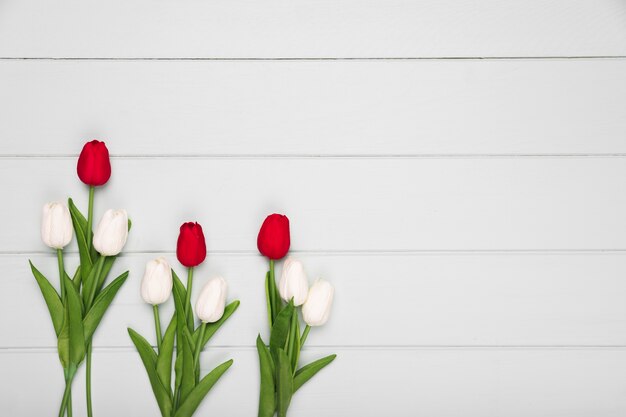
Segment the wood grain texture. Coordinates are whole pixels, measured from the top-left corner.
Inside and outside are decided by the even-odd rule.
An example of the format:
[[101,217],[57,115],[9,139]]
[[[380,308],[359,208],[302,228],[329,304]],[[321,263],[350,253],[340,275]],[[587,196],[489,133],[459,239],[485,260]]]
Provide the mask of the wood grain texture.
[[[294,251],[509,250],[626,249],[626,193],[626,165],[623,158],[472,158],[434,159],[252,158],[230,159],[196,158],[124,158],[113,161],[113,178],[96,197],[96,219],[108,208],[126,208],[133,221],[133,230],[126,247],[127,251],[173,251],[180,223],[195,219],[205,226],[209,251],[247,251],[255,253],[258,228],[267,214],[278,211],[291,217]],[[6,219],[0,239],[0,252],[36,251],[44,248],[38,235],[42,203],[72,196],[84,211],[86,204],[86,188],[75,176],[75,158],[16,158],[3,160],[0,166],[0,192],[6,196],[16,196],[11,203],[0,205],[0,218]]]
[[4,115],[0,128],[0,155],[77,155],[84,141],[94,137],[109,141],[112,155],[377,155],[604,154],[626,153],[626,121],[623,110],[626,105],[626,59],[607,60],[439,61],[210,62],[114,61],[0,61],[0,113]]
[[[605,346],[626,345],[626,305],[623,301],[626,297],[626,254],[547,254],[401,255],[322,255],[302,254],[297,257],[305,263],[311,281],[320,275],[336,286],[336,296],[331,319],[328,324],[311,332],[307,343],[316,346],[512,346]],[[196,271],[193,301],[208,278],[217,275],[224,275],[229,283],[229,299],[240,299],[242,305],[211,343],[220,346],[252,347],[258,331],[265,337],[267,327],[263,280],[267,265],[260,255],[238,255],[210,254],[207,262]],[[0,348],[54,347],[55,338],[45,305],[28,267],[26,256],[0,256],[0,270],[13,272],[0,280]],[[120,258],[110,279],[128,268],[130,276],[98,330],[94,342],[95,347],[132,347],[125,328],[131,326],[154,341],[152,309],[140,299],[139,290],[145,262],[157,256],[154,252],[128,255]],[[38,255],[31,258],[35,264],[57,286],[56,257]],[[171,316],[172,304],[172,299],[160,308],[164,326]],[[167,257],[181,277],[185,270],[176,262],[174,254],[168,252]],[[67,256],[66,263],[71,272],[78,262],[76,256]]]
[[[499,417],[505,415],[515,417],[540,416],[563,417],[598,415],[605,417],[622,417],[626,411],[625,391],[626,353],[623,349],[544,349],[530,350],[508,349],[398,349],[393,351],[374,349],[319,348],[303,351],[304,363],[332,352],[338,353],[338,359],[295,394],[290,411],[295,415],[307,417],[356,415],[370,417],[385,415],[391,410],[398,416],[426,415],[436,417],[460,416],[477,417]],[[128,415],[140,417],[155,416],[158,411],[138,355],[130,350],[96,351],[94,355],[94,411],[103,416]],[[10,352],[0,352],[0,365],[4,370],[9,366],[20,370],[3,389],[3,408],[9,415],[46,415],[57,405],[62,387],[62,378],[55,352]],[[234,365],[214,388],[198,410],[197,415],[241,416],[256,414],[258,391],[257,358],[254,349],[209,349],[202,356],[203,373],[229,358],[235,359]],[[74,387],[76,416],[84,416],[83,366],[78,374]],[[32,392],[38,392],[37,402],[32,400]]]
[[623,23],[626,16],[626,5],[621,1],[548,0],[419,1],[391,0],[296,1],[278,0],[259,2],[249,0],[181,1],[166,0],[160,1],[137,0],[130,4],[124,1],[66,0],[58,4],[29,0],[4,0],[0,9],[0,57],[63,57],[274,58],[380,57],[442,57],[626,55],[626,28]]

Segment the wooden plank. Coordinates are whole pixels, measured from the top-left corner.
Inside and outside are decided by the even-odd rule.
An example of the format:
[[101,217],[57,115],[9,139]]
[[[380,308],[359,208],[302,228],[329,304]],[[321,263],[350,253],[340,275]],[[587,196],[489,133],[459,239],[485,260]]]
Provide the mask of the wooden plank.
[[[622,417],[626,412],[625,390],[626,352],[622,349],[532,349],[476,349],[376,350],[341,348],[331,349],[321,348],[304,351],[304,363],[332,352],[339,354],[336,361],[320,373],[294,396],[290,410],[292,414],[305,417],[358,415],[363,417],[387,415],[391,410],[400,415],[489,417],[508,416],[514,417],[543,416],[563,417],[582,416]],[[133,350],[95,350],[93,364],[94,412],[100,415],[131,415],[139,417],[158,415],[158,410],[139,357]],[[10,415],[47,415],[59,405],[62,389],[62,376],[55,352],[2,351],[0,355],[0,366],[12,377],[3,389],[3,409]],[[253,349],[209,349],[202,356],[203,373],[230,357],[235,359],[234,365],[213,389],[198,410],[197,415],[241,416],[255,414],[258,400],[258,360]],[[80,416],[84,410],[84,366],[74,382],[74,411]],[[37,401],[33,401],[33,393],[37,393]]]
[[[626,280],[626,254],[582,254],[398,255],[301,255],[311,280],[322,275],[336,286],[336,296],[333,314],[328,324],[311,332],[308,342],[316,346],[442,346],[522,346],[605,346],[626,345]],[[252,347],[258,331],[265,336],[267,328],[263,282],[266,263],[260,256],[209,254],[207,263],[196,271],[193,299],[209,277],[219,274],[229,279],[229,299],[241,299],[241,307],[214,339],[214,345]],[[5,271],[0,283],[0,304],[6,313],[0,316],[0,347],[53,347],[55,339],[45,305],[27,266],[27,256],[6,256],[0,256],[0,270]],[[129,325],[154,340],[152,310],[140,299],[139,290],[145,262],[158,255],[142,253],[125,256],[119,260],[111,278],[127,269],[131,271],[130,277],[98,330],[94,343],[98,347],[131,346],[126,330]],[[37,254],[32,261],[57,285],[56,258]],[[172,300],[160,308],[164,324],[171,316]],[[165,254],[179,274],[184,277],[184,270],[171,253]],[[71,271],[77,264],[77,256],[69,256],[65,263]]]
[[[265,159],[251,158],[226,159],[200,158],[122,158],[114,161],[112,181],[96,196],[96,222],[107,207],[125,207],[134,224],[126,251],[173,251],[181,222],[195,219],[205,226],[208,248],[212,251],[249,251],[255,253],[258,228],[267,214],[277,211],[287,213],[291,219],[294,251],[504,250],[573,250],[626,248],[626,166],[622,158],[446,158],[442,159],[292,158]],[[0,218],[6,219],[0,239],[0,252],[45,250],[39,235],[41,207],[44,202],[73,196],[81,209],[86,210],[87,189],[75,176],[75,158],[13,158],[0,161],[0,193],[16,199],[0,206]]]
[[522,0],[443,1],[369,0],[319,1],[305,0],[233,1],[189,2],[136,0],[132,4],[119,0],[104,2],[93,0],[66,0],[60,4],[38,1],[4,0],[0,15],[0,57],[70,57],[269,58],[384,57],[442,57],[626,55],[626,28],[623,23],[626,5],[620,1]]
[[76,155],[84,142],[93,137],[107,139],[113,155],[362,155],[555,154],[626,153],[624,108],[626,104],[626,59],[613,60],[499,61],[392,61],[273,62],[51,61],[0,61],[0,112],[3,116],[0,126],[0,155]]

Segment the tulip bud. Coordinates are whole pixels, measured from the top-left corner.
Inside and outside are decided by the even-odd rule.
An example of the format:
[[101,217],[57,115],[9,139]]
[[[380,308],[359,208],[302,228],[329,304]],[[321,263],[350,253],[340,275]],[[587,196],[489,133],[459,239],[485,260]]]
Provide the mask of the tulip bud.
[[162,257],[149,261],[146,265],[145,273],[141,285],[141,296],[146,303],[153,305],[157,305],[167,301],[171,294],[173,285],[172,273],[171,268],[166,259]]
[[196,313],[199,319],[204,323],[213,323],[219,320],[224,315],[225,303],[227,292],[227,282],[221,277],[216,277],[205,284],[196,302]]
[[117,210],[109,209],[104,214],[95,231],[93,239],[93,246],[101,255],[108,256],[114,256],[120,253],[126,242],[128,235],[128,218],[126,210]]
[[80,154],[77,165],[77,172],[80,179],[83,183],[92,186],[99,186],[103,185],[109,180],[111,173],[111,169],[109,153],[105,143],[97,140],[93,140],[85,144]]
[[187,222],[180,226],[180,232],[177,243],[177,258],[181,264],[187,267],[194,267],[202,263],[206,257],[206,243],[202,228],[200,224],[192,222]]
[[283,258],[288,252],[290,245],[289,219],[285,216],[280,214],[271,214],[264,221],[259,232],[257,240],[257,246],[261,254],[273,260],[277,260]]
[[330,283],[322,279],[318,279],[311,287],[306,301],[302,308],[303,317],[305,322],[310,326],[320,326],[326,323],[329,317],[334,294],[334,288]]
[[55,249],[62,249],[71,241],[73,233],[71,216],[69,210],[63,203],[57,202],[52,202],[44,205],[43,209],[41,231],[41,236],[44,243],[48,246]]
[[281,276],[278,287],[281,298],[288,302],[293,298],[294,305],[297,306],[304,304],[307,298],[309,289],[307,276],[300,261],[289,258],[284,263]]

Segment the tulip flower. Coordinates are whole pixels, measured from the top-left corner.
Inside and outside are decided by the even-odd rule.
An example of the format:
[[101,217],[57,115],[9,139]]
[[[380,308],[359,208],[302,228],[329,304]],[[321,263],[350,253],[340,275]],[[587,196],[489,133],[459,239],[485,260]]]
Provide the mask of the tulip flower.
[[221,277],[216,277],[205,284],[196,302],[196,313],[199,319],[204,323],[213,323],[217,321],[224,315],[225,303],[227,292],[227,282]]
[[102,256],[115,256],[120,253],[126,242],[128,235],[128,218],[126,210],[117,210],[109,209],[104,214],[95,231],[93,239],[93,246]]
[[206,257],[206,246],[205,239],[201,225],[196,222],[187,222],[180,226],[180,232],[177,243],[177,257],[180,263],[187,267],[194,267],[202,263]]
[[334,294],[334,288],[330,283],[322,279],[318,279],[311,287],[309,291],[308,297],[302,308],[302,312],[304,320],[309,326],[320,326],[326,323],[329,317]]
[[288,302],[293,299],[294,306],[299,306],[305,303],[307,298],[309,289],[307,276],[301,262],[292,258],[288,258],[284,263],[280,280],[278,285],[278,289],[282,299]]
[[80,179],[83,183],[92,186],[100,186],[105,184],[109,179],[111,175],[111,169],[109,153],[105,143],[97,140],[92,140],[84,145],[79,157],[77,165],[77,172]]
[[264,221],[259,232],[257,240],[257,246],[260,253],[272,260],[278,260],[283,258],[288,252],[290,245],[289,219],[285,216],[280,214],[271,214]]
[[166,259],[162,257],[147,262],[144,276],[141,283],[141,296],[146,303],[153,305],[159,305],[166,301],[172,293],[173,281],[171,268]]
[[63,203],[57,202],[52,202],[44,205],[43,209],[41,229],[41,236],[44,243],[51,248],[56,249],[63,249],[72,239],[73,232],[71,216],[68,208]]

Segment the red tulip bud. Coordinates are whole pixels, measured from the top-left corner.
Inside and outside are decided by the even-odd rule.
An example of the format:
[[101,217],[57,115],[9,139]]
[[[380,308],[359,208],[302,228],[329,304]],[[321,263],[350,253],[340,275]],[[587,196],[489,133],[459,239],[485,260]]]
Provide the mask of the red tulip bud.
[[110,164],[109,153],[105,143],[97,140],[93,140],[85,144],[80,154],[77,165],[77,172],[80,179],[83,183],[92,186],[100,186],[105,184],[109,179],[111,175],[111,168]]
[[285,216],[280,214],[270,214],[265,220],[262,225],[258,235],[257,244],[259,251],[265,256],[271,259],[276,260],[283,258],[288,252],[290,245],[289,219]]
[[205,238],[200,224],[192,222],[188,222],[181,225],[177,245],[177,257],[180,263],[187,267],[194,267],[202,263],[206,257],[206,247]]

